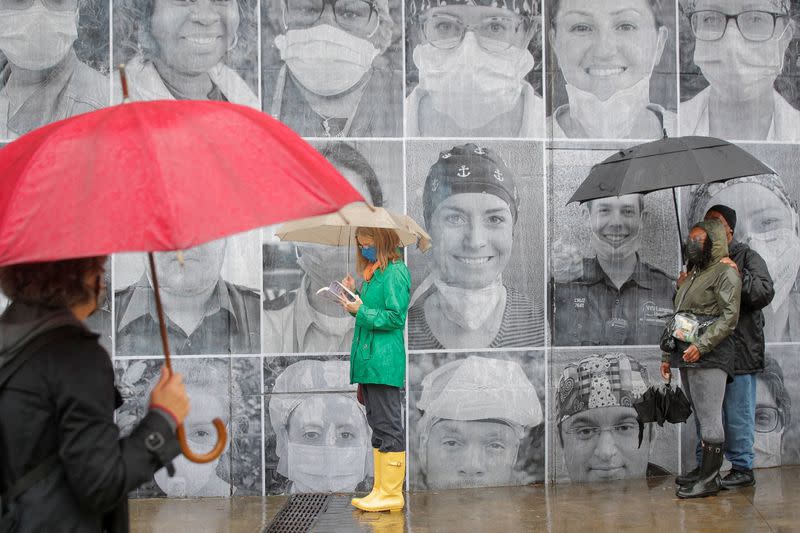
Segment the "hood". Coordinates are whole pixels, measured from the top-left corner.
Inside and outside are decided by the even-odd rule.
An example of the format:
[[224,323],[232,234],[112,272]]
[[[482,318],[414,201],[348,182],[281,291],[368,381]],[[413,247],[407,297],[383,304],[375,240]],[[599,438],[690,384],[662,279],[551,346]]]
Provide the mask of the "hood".
[[0,353],[16,351],[39,334],[66,325],[74,325],[78,327],[85,327],[67,308],[55,308],[17,303],[12,303],[0,317]]
[[706,232],[712,243],[712,264],[716,263],[721,259],[729,255],[726,233],[723,225],[717,220],[709,220],[700,222],[694,225],[693,228],[701,228]]

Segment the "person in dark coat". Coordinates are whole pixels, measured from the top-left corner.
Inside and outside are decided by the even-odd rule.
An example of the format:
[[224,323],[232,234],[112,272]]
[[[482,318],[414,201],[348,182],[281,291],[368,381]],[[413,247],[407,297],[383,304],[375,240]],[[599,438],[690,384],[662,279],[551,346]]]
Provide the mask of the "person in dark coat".
[[[735,347],[734,370],[734,382],[727,384],[723,406],[723,420],[726,444],[725,456],[732,463],[732,470],[721,480],[723,488],[730,488],[755,485],[755,479],[753,474],[756,400],[756,375],[764,370],[765,358],[764,316],[762,309],[769,305],[774,295],[773,282],[764,259],[746,244],[733,239],[736,222],[736,212],[727,206],[717,205],[710,207],[705,216],[705,220],[716,219],[724,225],[729,246],[729,257],[736,265],[742,279],[742,287],[739,320],[733,335]],[[698,458],[701,449],[698,445]]]
[[[180,375],[163,370],[161,379],[152,391],[149,412],[127,437],[121,439],[113,418],[115,408],[121,405],[121,396],[115,388],[111,358],[83,323],[97,308],[105,290],[103,275],[104,256],[55,262],[17,265],[0,268],[0,288],[13,302],[0,318],[0,362],[6,364],[30,345],[31,355],[0,389],[0,489],[5,495],[13,491],[17,482],[40,465],[51,464],[48,474],[15,499],[3,498],[3,519],[16,516],[18,532],[116,533],[129,531],[127,500],[129,492],[153,478],[154,472],[165,466],[172,471],[171,460],[181,452],[174,431],[188,413],[189,404]],[[0,366],[0,373],[6,373],[9,367]]]

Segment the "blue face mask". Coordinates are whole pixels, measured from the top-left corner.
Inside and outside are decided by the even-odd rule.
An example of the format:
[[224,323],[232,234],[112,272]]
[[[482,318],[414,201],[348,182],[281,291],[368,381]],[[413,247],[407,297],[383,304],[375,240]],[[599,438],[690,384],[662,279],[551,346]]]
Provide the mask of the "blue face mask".
[[377,252],[375,247],[371,246],[363,246],[360,250],[363,257],[367,259],[369,262],[373,263],[377,261]]

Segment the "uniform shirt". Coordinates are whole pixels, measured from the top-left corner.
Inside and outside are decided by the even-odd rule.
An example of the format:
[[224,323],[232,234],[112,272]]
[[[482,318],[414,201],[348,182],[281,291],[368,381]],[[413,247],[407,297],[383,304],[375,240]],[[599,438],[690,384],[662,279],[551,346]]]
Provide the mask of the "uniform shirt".
[[264,311],[264,353],[322,353],[339,352],[348,353],[351,346],[355,323],[351,317],[342,311],[341,317],[332,317],[318,312],[311,306],[306,292],[308,281],[304,279],[300,289],[295,292],[293,302],[281,309]]
[[[164,312],[171,352],[176,355],[201,354],[260,353],[260,338],[260,297],[256,291],[227,282],[220,279],[206,304],[204,317],[193,332],[188,335],[169,318],[169,314]],[[115,294],[117,334],[116,339],[116,355],[155,355],[163,353],[153,291],[148,280],[144,276],[140,281]]]
[[0,72],[0,140],[12,140],[41,126],[79,114],[99,109],[109,104],[109,91],[108,78],[80,61],[72,49],[63,62],[52,69],[47,79],[23,104],[15,113],[9,114],[9,102],[4,89],[11,73],[11,67],[7,62]]
[[597,258],[584,258],[583,263],[583,276],[566,283],[551,283],[553,295],[553,344],[562,346],[583,345],[650,345],[658,343],[667,318],[672,314],[675,281],[660,270],[638,260],[631,276],[618,290],[602,268]]
[[[506,286],[507,298],[499,331],[488,348],[515,347],[525,347],[544,346],[545,340],[544,314],[542,308],[533,304],[528,297],[512,288]],[[447,348],[435,337],[428,324],[424,309],[426,298],[420,300],[410,309],[408,317],[408,334],[409,348],[413,350],[441,350]]]

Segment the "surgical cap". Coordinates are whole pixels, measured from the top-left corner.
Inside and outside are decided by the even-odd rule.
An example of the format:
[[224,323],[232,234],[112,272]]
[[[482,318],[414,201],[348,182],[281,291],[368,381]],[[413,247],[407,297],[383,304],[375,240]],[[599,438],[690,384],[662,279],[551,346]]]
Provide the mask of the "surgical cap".
[[449,196],[465,193],[483,193],[495,195],[507,203],[515,223],[519,204],[519,196],[512,173],[505,164],[500,155],[491,149],[468,143],[440,153],[439,158],[430,169],[425,184],[423,194],[423,211],[426,227],[430,229],[430,221],[437,206]]
[[270,421],[276,436],[276,452],[279,458],[277,470],[282,476],[287,476],[288,421],[293,411],[305,400],[317,395],[313,393],[338,394],[352,400],[366,418],[365,409],[356,399],[356,384],[350,384],[349,362],[343,361],[330,361],[302,360],[287,367],[277,378],[273,387],[269,404]]
[[494,7],[508,10],[518,15],[527,17],[538,16],[541,12],[541,0],[407,0],[407,11],[409,16],[413,17],[431,8],[444,7],[456,5],[461,5],[485,7]]
[[509,361],[474,356],[470,356],[465,359],[454,361],[444,365],[427,375],[422,382],[422,394],[417,406],[424,414],[424,418],[459,420],[463,421],[497,419],[518,427],[531,427],[543,423],[543,416],[540,401],[533,386],[518,363]]
[[793,220],[796,216],[798,211],[796,203],[790,198],[781,178],[776,175],[768,174],[764,175],[746,177],[729,180],[725,182],[718,182],[702,185],[693,190],[688,213],[690,224],[702,219],[706,212],[706,205],[710,203],[712,198],[728,187],[733,185],[750,183],[759,185],[766,188],[775,194],[783,204],[793,212]]
[[563,422],[566,418],[590,409],[615,406],[630,407],[641,397],[650,384],[646,368],[634,359],[622,353],[610,353],[603,355],[594,354],[575,363],[570,364],[564,369],[557,388],[556,397],[556,406],[557,424]]

